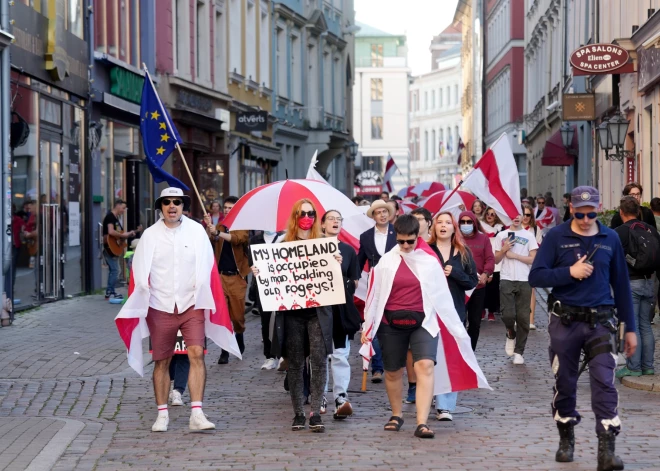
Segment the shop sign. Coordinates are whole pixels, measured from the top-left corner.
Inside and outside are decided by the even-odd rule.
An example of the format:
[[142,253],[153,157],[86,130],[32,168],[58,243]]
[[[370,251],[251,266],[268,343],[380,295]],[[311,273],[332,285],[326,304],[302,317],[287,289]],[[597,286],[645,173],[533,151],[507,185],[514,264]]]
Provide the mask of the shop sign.
[[110,70],[110,93],[114,95],[137,104],[141,103],[141,95],[144,81],[144,77],[121,67],[112,67]]
[[626,50],[614,44],[605,43],[600,45],[600,43],[583,46],[579,48],[571,54],[570,61],[571,65],[576,69],[591,74],[597,74],[620,73],[617,69],[621,68],[628,63],[629,55]]
[[373,170],[364,170],[355,176],[355,184],[360,187],[364,188],[368,186],[377,186],[380,188],[382,185],[382,179],[381,175],[377,172]]
[[48,17],[21,2],[14,2],[11,11],[13,22],[11,33],[15,38],[15,42],[11,45],[12,66],[22,69],[23,73],[63,89],[79,96],[87,96],[89,90],[88,73],[89,56],[87,43],[65,29],[62,15],[65,10],[64,0],[48,0]]
[[562,117],[564,121],[590,121],[595,119],[595,95],[588,93],[576,93],[574,94],[564,94],[562,100]]
[[360,190],[356,193],[359,195],[380,195],[382,192],[382,185],[367,185],[360,187]]
[[627,157],[626,160],[626,175],[627,179],[626,182],[629,183],[634,182],[636,181],[635,174],[635,157]]
[[212,111],[213,105],[213,101],[210,99],[200,95],[184,90],[179,90],[177,97],[177,105],[190,109],[200,111],[204,113],[208,113]]
[[249,111],[247,112],[237,112],[235,131],[248,134],[252,132],[262,131],[267,131],[268,123],[268,111]]
[[647,49],[642,47],[637,50],[638,66],[639,73],[638,82],[638,90],[642,90],[656,81],[660,76],[660,49],[656,48],[651,48]]

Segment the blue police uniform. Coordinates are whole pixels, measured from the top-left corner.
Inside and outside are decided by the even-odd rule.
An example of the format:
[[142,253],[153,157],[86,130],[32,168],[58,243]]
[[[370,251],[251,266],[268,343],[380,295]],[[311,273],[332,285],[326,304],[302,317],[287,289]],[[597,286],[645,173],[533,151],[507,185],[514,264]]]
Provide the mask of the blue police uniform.
[[[612,431],[615,436],[620,431],[620,420],[617,412],[618,396],[615,384],[616,351],[612,348],[613,329],[617,328],[612,319],[609,329],[606,323],[586,321],[583,315],[578,321],[568,321],[551,312],[555,300],[562,306],[554,311],[590,313],[598,313],[601,320],[613,317],[613,309],[616,308],[619,321],[625,323],[626,332],[635,332],[635,327],[631,291],[627,275],[625,256],[619,237],[614,231],[597,222],[599,231],[594,236],[581,236],[571,229],[572,219],[548,231],[536,255],[529,276],[529,282],[532,287],[552,287],[549,305],[550,362],[556,379],[552,404],[553,419],[559,424],[571,424],[570,431],[572,436],[572,426],[580,423],[580,415],[576,410],[576,398],[580,356],[583,348],[590,351],[589,370],[592,393],[592,409],[596,417],[596,434]],[[574,190],[572,200],[574,205],[598,207],[599,197],[597,190],[591,187],[579,187]],[[590,256],[594,269],[591,275],[583,280],[578,280],[570,276],[570,267],[585,255]],[[572,461],[572,448],[570,459],[557,461]]]

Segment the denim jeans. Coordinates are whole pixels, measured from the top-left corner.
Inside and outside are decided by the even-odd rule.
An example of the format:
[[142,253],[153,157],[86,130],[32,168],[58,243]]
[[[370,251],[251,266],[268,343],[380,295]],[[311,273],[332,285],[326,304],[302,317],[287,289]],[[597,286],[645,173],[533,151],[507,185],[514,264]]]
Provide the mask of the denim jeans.
[[434,397],[436,402],[435,406],[437,410],[445,410],[451,412],[455,411],[457,401],[457,397],[458,393],[456,392],[451,393],[439,394]]
[[374,354],[371,359],[371,364],[372,374],[377,372],[384,373],[384,367],[382,357],[382,353],[380,345],[377,336],[373,336],[372,345],[374,350]]
[[630,281],[636,325],[636,332],[638,345],[635,352],[627,361],[627,366],[629,370],[634,371],[653,369],[654,352],[655,348],[653,331],[650,323],[653,315],[654,283],[652,278],[647,280],[643,279]]
[[[350,376],[351,370],[349,362],[350,348],[350,342],[347,335],[346,339],[345,348],[338,348],[334,347],[333,352],[329,357],[330,359],[330,367],[327,377],[332,372],[333,384],[333,396],[336,400],[340,396],[347,397],[347,392],[350,380]],[[329,377],[326,381],[326,386],[325,390],[327,390]]]
[[173,388],[183,394],[186,388],[189,374],[190,366],[189,358],[187,354],[175,354],[172,358],[169,369],[170,377],[174,382]]
[[119,266],[118,257],[114,256],[109,253],[104,249],[103,256],[109,269],[108,278],[108,283],[106,291],[106,294],[115,294],[115,286],[118,278],[119,270]]

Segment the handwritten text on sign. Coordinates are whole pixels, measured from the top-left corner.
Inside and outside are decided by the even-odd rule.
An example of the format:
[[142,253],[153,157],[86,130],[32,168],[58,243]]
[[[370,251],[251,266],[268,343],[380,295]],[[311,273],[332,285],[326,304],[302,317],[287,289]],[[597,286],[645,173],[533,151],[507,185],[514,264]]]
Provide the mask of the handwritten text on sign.
[[304,241],[288,242],[273,244],[261,244],[251,246],[254,263],[259,270],[257,278],[260,298],[264,311],[280,311],[333,305],[345,303],[345,295],[341,270],[341,266],[333,256],[339,253],[337,238],[325,238]]

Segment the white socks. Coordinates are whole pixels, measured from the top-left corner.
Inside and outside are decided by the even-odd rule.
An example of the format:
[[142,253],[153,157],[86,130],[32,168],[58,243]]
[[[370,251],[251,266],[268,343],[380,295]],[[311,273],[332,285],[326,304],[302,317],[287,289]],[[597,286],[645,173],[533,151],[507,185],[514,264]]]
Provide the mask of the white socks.
[[202,403],[201,401],[197,402],[198,401],[192,401],[191,404],[191,413],[195,413],[197,411],[202,412]]
[[158,417],[168,417],[168,405],[166,404],[164,405],[158,405]]

